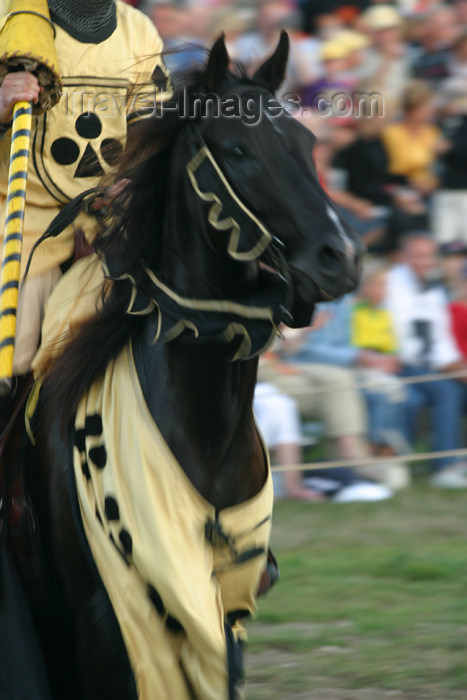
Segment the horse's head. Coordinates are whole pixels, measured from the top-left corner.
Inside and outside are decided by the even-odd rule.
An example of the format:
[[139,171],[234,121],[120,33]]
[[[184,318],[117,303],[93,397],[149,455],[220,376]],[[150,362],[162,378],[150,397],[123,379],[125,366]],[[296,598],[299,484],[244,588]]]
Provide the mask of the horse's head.
[[[199,337],[228,340],[239,336],[241,348],[234,357],[250,357],[266,347],[282,322],[295,327],[309,325],[316,301],[333,299],[353,290],[358,280],[362,246],[356,234],[344,223],[318,181],[312,154],[315,136],[287,113],[273,95],[284,79],[289,45],[288,35],[283,31],[275,53],[251,76],[229,70],[230,60],[222,36],[213,46],[206,67],[187,85],[185,81],[155,119],[145,119],[135,145],[131,179],[116,234],[104,239],[102,249],[110,243],[109,277],[134,281],[134,287],[128,308],[129,313],[146,313],[158,308],[157,338],[171,339],[187,330]],[[123,253],[119,245],[111,261],[113,241],[132,242]],[[140,277],[141,259],[145,270]]]
[[[196,141],[195,157],[189,166],[191,182],[210,210],[211,224],[216,216],[228,230],[226,222],[228,216],[237,221],[240,231],[230,230],[229,246],[236,246],[237,260],[256,260],[257,264],[287,277],[291,287],[288,325],[308,325],[315,302],[338,297],[353,290],[358,280],[362,247],[359,238],[341,218],[332,202],[320,185],[314,165],[312,151],[316,139],[310,131],[284,111],[274,95],[284,78],[289,48],[289,37],[283,32],[275,52],[250,79],[236,77],[229,70],[229,58],[223,37],[217,40],[210,53],[205,72],[205,111],[193,125],[194,134],[187,137]],[[219,211],[213,211],[213,204],[217,204]]]

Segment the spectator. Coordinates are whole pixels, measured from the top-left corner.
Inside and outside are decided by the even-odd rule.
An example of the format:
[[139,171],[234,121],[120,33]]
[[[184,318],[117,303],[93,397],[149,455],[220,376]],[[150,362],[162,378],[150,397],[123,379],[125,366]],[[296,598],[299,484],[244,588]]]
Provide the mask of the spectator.
[[[403,262],[390,271],[388,280],[387,305],[393,316],[402,366],[401,374],[405,377],[417,377],[463,369],[467,367],[452,335],[446,293],[434,276],[438,269],[437,247],[433,238],[424,233],[416,233],[406,238],[403,247]],[[462,388],[459,382],[447,377],[437,381],[420,381],[411,385],[408,395],[408,416],[406,436],[409,441],[414,440],[417,411],[423,405],[428,406],[431,416],[431,434],[434,451],[446,451],[460,448],[460,424],[462,412]],[[435,486],[443,488],[467,488],[467,466],[450,457],[441,457],[435,461],[431,482]]]
[[[326,37],[331,36],[337,29],[342,27],[343,18],[340,13],[340,5],[344,4],[338,0],[300,0],[298,2],[302,15],[302,21],[304,30],[309,33]],[[366,3],[361,0],[357,3],[352,3],[355,7],[352,19],[356,17],[359,10]],[[345,2],[348,7],[351,3]]]
[[394,252],[398,246],[398,240],[405,229],[425,227],[428,222],[426,207],[418,193],[401,186],[399,177],[389,174],[389,159],[381,137],[385,122],[381,117],[356,120],[357,136],[351,143],[336,152],[333,161],[331,184],[334,186],[328,190],[331,197],[339,206],[342,214],[349,224],[362,234],[365,243],[371,251],[385,254]]
[[403,41],[403,20],[397,9],[389,4],[377,4],[371,6],[361,17],[361,28],[368,33],[372,41],[372,47],[367,57],[366,66],[366,72],[362,76],[361,89],[370,92],[378,92],[384,97],[386,114],[393,116],[398,112],[401,96],[409,74],[406,46]]
[[449,308],[450,308],[451,324],[452,331],[463,357],[467,362],[467,264],[464,258],[464,263],[462,267],[459,271],[457,288],[458,292],[456,299],[450,303]]
[[460,97],[465,96],[467,89],[467,28],[464,26],[454,44],[451,54],[449,69],[449,76],[443,83],[441,87],[442,91],[449,94],[452,93]]
[[439,129],[433,125],[434,113],[434,106],[432,92],[424,82],[412,81],[405,87],[402,103],[403,115],[400,122],[387,125],[382,134],[383,141],[389,157],[389,170],[392,175],[398,176],[406,182],[409,187],[417,192],[424,198],[428,198],[438,184],[433,169],[436,156],[436,148],[441,136]]
[[441,258],[440,258],[443,282],[446,289],[447,295],[449,300],[457,300],[459,293],[459,288],[462,284],[463,274],[463,269],[467,261],[467,243],[463,241],[452,241],[449,243],[443,244],[440,248]]
[[[404,387],[395,376],[401,367],[397,352],[397,342],[392,318],[389,311],[383,306],[386,296],[387,276],[387,267],[379,262],[369,262],[364,268],[358,297],[351,314],[351,339],[353,347],[373,352],[380,361],[378,366],[360,367],[357,371],[357,379],[364,385],[362,390],[368,405],[369,440],[375,455],[391,457],[398,452],[406,452],[410,448],[404,437],[404,425],[406,396]],[[409,479],[408,471],[405,465],[393,465],[392,470],[401,487],[408,485]]]
[[255,66],[259,65],[264,56],[274,49],[278,39],[281,28],[289,26],[294,14],[293,8],[287,0],[267,0],[258,7],[257,21],[257,25],[256,29],[241,36],[234,47],[234,57],[239,60],[248,65]]
[[369,38],[364,34],[355,30],[345,29],[336,34],[335,39],[344,43],[347,47],[349,52],[347,62],[347,66],[349,77],[351,84],[358,88],[362,76],[364,72],[367,61],[367,50],[371,43]]
[[[464,258],[463,267],[459,270],[456,288],[458,293],[456,299],[450,303],[450,309],[451,325],[452,331],[464,359],[467,363],[467,263]],[[463,384],[463,401],[464,417],[467,410],[467,385]]]
[[[306,107],[311,106],[319,114],[324,117],[328,113],[338,111],[337,117],[342,121],[343,115],[351,117],[358,107],[354,102],[354,91],[358,86],[360,70],[366,59],[365,50],[369,43],[366,35],[350,30],[338,30],[336,33],[322,41],[320,45],[320,71],[314,70],[315,80],[300,81],[302,104]],[[302,39],[300,46],[306,46],[306,42]],[[306,72],[302,69],[301,73],[302,79]],[[337,97],[337,109],[333,99]]]
[[452,46],[457,36],[459,26],[454,8],[446,4],[437,4],[427,11],[418,34],[420,44],[413,53],[411,62],[412,74],[414,78],[420,79],[428,82],[434,90],[441,82],[448,77]]
[[257,25],[255,30],[247,32],[231,40],[229,46],[231,56],[245,65],[253,72],[265,56],[272,51],[277,43],[281,29],[286,29],[291,39],[289,59],[285,81],[279,92],[280,96],[298,90],[300,86],[308,84],[320,78],[323,72],[320,57],[321,40],[317,37],[304,35],[302,31],[297,31],[299,16],[293,4],[287,0],[267,0],[259,4],[257,15]]
[[[261,359],[259,371],[259,380],[271,383],[282,393],[295,399],[301,416],[323,422],[324,436],[330,447],[331,456],[342,460],[353,459],[363,459],[369,455],[364,437],[366,430],[366,420],[364,404],[354,385],[352,374],[346,369],[318,363],[296,363],[287,359],[282,362],[275,352]],[[360,483],[362,477],[370,476],[370,471],[362,467],[355,470],[348,468],[339,468],[326,471],[325,478],[334,483],[331,487],[334,492]],[[377,500],[390,496],[390,491],[381,485],[370,483],[365,490],[365,498]],[[288,340],[280,346],[280,352],[293,353],[303,334],[299,332],[290,335]],[[323,475],[313,472],[316,477],[323,478]],[[312,329],[308,329],[308,333],[314,333]],[[313,482],[318,489],[319,483]],[[371,477],[375,476],[371,470]]]
[[[358,391],[354,383],[361,371],[372,370],[376,372],[394,372],[397,368],[397,363],[393,357],[389,358],[371,348],[353,346],[351,336],[352,320],[355,298],[350,294],[342,300],[324,305],[322,314],[327,318],[318,328],[302,334],[301,341],[292,353],[290,360],[298,365],[302,374],[317,372],[316,368],[327,367],[329,374],[338,369],[347,375],[347,385],[351,386],[354,392]],[[367,406],[367,410],[376,411],[376,416],[368,417],[364,430],[365,439],[369,433],[368,426],[371,425],[371,436],[377,445],[377,451],[380,455],[394,453],[394,448],[399,446],[402,440],[396,440],[400,422],[393,423],[394,411],[388,407],[387,398],[379,386],[365,390],[364,398]],[[383,468],[379,466],[365,470],[367,475],[381,478],[392,486],[393,482],[392,472],[396,472],[395,481],[399,481],[399,469],[392,470],[393,465],[389,463]],[[366,454],[369,450],[365,442]],[[399,410],[401,401],[399,398]]]
[[[302,103],[304,107],[311,106],[318,111],[322,111],[330,105],[335,94],[340,93],[349,94],[352,87],[352,81],[349,76],[350,65],[349,59],[354,51],[347,42],[343,41],[338,37],[324,41],[321,50],[321,57],[323,68],[323,74],[321,78],[315,82],[308,85],[302,92]],[[320,101],[327,97],[327,101],[322,108]]]
[[[432,227],[437,239],[438,243],[444,245],[456,242],[462,242],[467,246],[467,73],[464,86],[460,95],[450,99],[448,104],[449,112],[443,123],[445,141],[438,162],[438,167],[440,186],[433,198]],[[467,34],[464,40],[467,55]]]
[[[280,393],[272,384],[258,382],[255,389],[254,402],[254,410],[257,422],[265,442],[277,464],[293,466],[301,463],[301,433],[298,409],[293,399]],[[276,498],[284,497],[289,499],[310,502],[315,502],[323,500],[323,495],[318,491],[308,488],[303,484],[301,471],[294,470],[273,474],[275,495]]]
[[167,67],[170,72],[188,69],[204,63],[206,58],[206,49],[203,42],[198,37],[194,37],[191,32],[190,13],[187,9],[171,2],[161,2],[155,4],[148,10],[148,14],[157,28],[164,43],[164,60]]

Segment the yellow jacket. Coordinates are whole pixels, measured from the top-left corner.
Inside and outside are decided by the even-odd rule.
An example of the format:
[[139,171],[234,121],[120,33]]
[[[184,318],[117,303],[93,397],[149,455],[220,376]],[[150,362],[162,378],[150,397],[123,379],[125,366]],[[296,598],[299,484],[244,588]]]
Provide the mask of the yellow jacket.
[[[137,117],[143,108],[154,102],[153,87],[149,79],[157,64],[161,64],[162,41],[150,18],[123,2],[116,0],[117,26],[111,36],[99,43],[83,43],[72,37],[57,25],[55,42],[63,88],[63,93],[59,103],[46,113],[34,118],[31,151],[29,166],[24,226],[23,271],[32,246],[65,203],[86,189],[97,186],[103,175],[110,172],[117,156],[125,144],[128,123]],[[57,239],[50,239],[39,246],[34,256],[30,275],[37,275],[59,265],[70,257],[73,251],[73,227],[69,226]],[[7,188],[10,145],[11,138],[9,133],[0,143],[0,220],[4,221]],[[84,228],[89,238],[93,236],[94,218],[85,217],[75,222]]]
[[385,309],[372,307],[364,302],[360,302],[355,305],[351,318],[351,336],[352,344],[356,347],[390,354],[395,352],[397,348],[396,339],[393,327],[392,319],[389,311]]

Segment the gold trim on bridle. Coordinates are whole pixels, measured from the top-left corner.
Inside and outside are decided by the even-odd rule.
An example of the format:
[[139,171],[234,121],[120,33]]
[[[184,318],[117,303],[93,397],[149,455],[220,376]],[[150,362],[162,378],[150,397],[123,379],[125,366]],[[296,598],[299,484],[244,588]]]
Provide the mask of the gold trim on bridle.
[[[208,221],[214,228],[220,231],[231,231],[228,247],[229,254],[235,259],[241,261],[249,261],[257,259],[265,250],[272,240],[272,236],[262,223],[242,202],[235,193],[217,163],[207,145],[205,143],[187,165],[187,172],[194,190],[201,199],[206,202],[212,202],[208,215]],[[261,239],[248,251],[239,251],[241,228],[240,224],[231,216],[220,218],[224,205],[215,193],[202,191],[197,181],[196,172],[207,157],[222,183],[235,203],[255,225],[262,233]]]
[[152,282],[180,306],[197,311],[208,311],[231,313],[247,319],[256,319],[273,320],[273,316],[270,307],[249,306],[226,300],[198,299],[192,299],[180,296],[161,281],[150,268],[144,266],[144,270]]

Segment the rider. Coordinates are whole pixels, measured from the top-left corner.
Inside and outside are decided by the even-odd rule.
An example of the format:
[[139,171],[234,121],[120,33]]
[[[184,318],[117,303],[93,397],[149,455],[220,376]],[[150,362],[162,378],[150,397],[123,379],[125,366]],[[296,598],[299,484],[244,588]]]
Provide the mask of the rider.
[[[119,0],[48,0],[49,8],[56,31],[55,41],[63,87],[63,93],[59,103],[47,112],[33,119],[32,152],[30,157],[25,212],[22,272],[33,245],[62,207],[75,196],[99,184],[103,175],[111,171],[124,146],[129,126],[154,107],[156,96],[151,76],[157,76],[159,86],[167,83],[166,70],[161,60],[162,41],[151,20],[139,11]],[[75,232],[82,230],[88,240],[92,240],[95,224],[94,216],[81,216],[57,238],[46,240],[34,254],[30,271],[20,288],[13,373],[20,375],[27,373],[39,344],[44,305],[54,286],[73,255]],[[40,89],[36,77],[28,72],[13,72],[7,74],[0,88],[0,216],[4,222],[7,187],[12,111],[15,103],[22,100],[37,102]]]

